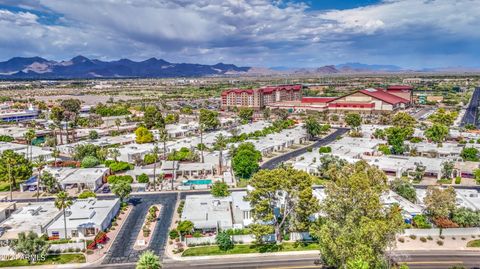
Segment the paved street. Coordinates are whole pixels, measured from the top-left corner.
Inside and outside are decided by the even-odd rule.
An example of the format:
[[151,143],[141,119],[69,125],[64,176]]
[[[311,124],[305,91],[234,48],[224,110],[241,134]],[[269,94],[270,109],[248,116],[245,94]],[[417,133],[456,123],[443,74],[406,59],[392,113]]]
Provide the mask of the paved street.
[[140,253],[140,252],[132,249],[138,234],[140,231],[148,210],[151,205],[156,204],[161,204],[162,208],[159,219],[154,231],[150,246],[147,248],[152,250],[159,255],[163,257],[169,228],[174,211],[177,198],[177,193],[164,193],[160,194],[133,195],[130,200],[134,206],[129,216],[107,254],[103,262],[105,264],[125,263],[136,262]]
[[473,124],[478,127],[479,127],[479,123],[478,125],[477,120],[478,107],[480,103],[480,87],[477,87],[474,92],[468,107],[466,110],[465,114],[462,119],[461,126],[465,126],[467,124]]
[[[208,269],[241,268],[276,268],[280,269],[285,268],[291,269],[298,268],[322,268],[313,263],[319,257],[314,254],[302,254],[298,255],[289,255],[249,257],[202,259],[191,261],[184,261],[164,260],[164,264],[163,268],[185,268]],[[395,255],[397,261],[408,264],[410,269],[446,269],[456,265],[463,266],[468,269],[478,269],[480,264],[480,257],[479,252],[475,251],[412,251],[410,252],[396,252]],[[93,268],[113,269],[128,268],[135,268],[134,264],[107,265],[98,266]]]
[[[285,162],[291,159],[299,156],[307,152],[307,148],[300,148],[302,149],[295,150],[274,158],[268,161],[261,165],[261,169],[273,169],[280,165],[280,164]],[[331,134],[326,137],[315,142],[311,147],[313,148],[318,147],[329,144],[330,143],[334,141],[337,137],[346,133],[349,129],[347,128],[337,128],[337,130]]]

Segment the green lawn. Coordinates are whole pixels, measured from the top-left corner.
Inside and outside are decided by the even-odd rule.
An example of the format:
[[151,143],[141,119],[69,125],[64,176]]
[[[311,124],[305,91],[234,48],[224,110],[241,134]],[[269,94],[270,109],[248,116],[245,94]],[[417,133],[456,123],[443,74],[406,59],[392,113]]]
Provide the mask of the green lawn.
[[436,183],[443,184],[452,184],[452,179],[448,179],[444,178],[436,181],[438,182]]
[[[86,261],[85,256],[82,254],[63,254],[59,255],[51,255],[46,257],[45,261],[40,261],[34,264],[30,264],[33,266],[38,265],[50,265],[57,264],[80,263],[85,263]],[[0,261],[0,267],[26,266],[30,265],[27,260],[23,259],[19,260],[16,260]]]
[[467,244],[467,247],[480,247],[480,239],[476,240],[469,241]]
[[319,248],[317,243],[284,243],[280,245],[270,244],[261,246],[257,245],[235,245],[234,248],[227,251],[223,251],[218,248],[218,246],[204,246],[189,248],[183,252],[182,256],[186,257],[189,256],[200,256],[219,255],[240,254],[257,253],[280,252],[295,251],[316,250]]

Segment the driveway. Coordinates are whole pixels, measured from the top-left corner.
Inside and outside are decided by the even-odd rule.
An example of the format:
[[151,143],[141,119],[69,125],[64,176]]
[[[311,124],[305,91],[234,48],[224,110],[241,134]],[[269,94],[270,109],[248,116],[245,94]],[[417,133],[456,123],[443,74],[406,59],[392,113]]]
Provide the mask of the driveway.
[[332,133],[326,137],[317,141],[309,147],[299,149],[295,150],[274,158],[268,161],[261,165],[261,169],[273,169],[277,167],[282,163],[306,153],[308,148],[313,148],[323,146],[332,143],[337,137],[343,135],[350,129],[346,128],[337,128],[335,132]]
[[102,263],[107,264],[127,263],[136,262],[139,256],[144,250],[138,251],[133,249],[134,244],[141,229],[148,210],[151,205],[157,204],[161,204],[162,208],[160,213],[159,220],[153,232],[153,236],[148,249],[153,251],[162,258],[163,256],[166,243],[168,239],[168,232],[175,208],[178,193],[161,193],[157,194],[133,195],[130,200],[134,206],[129,216],[114,241],[110,249],[107,253]]

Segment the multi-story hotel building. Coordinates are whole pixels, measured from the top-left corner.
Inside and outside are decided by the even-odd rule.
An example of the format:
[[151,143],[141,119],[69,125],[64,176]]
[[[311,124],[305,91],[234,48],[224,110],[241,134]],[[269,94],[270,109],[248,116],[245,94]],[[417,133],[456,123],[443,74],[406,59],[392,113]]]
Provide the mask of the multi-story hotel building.
[[222,99],[222,108],[225,109],[235,107],[248,107],[256,109],[261,109],[270,104],[279,102],[292,101],[300,101],[302,96],[302,85],[281,85],[279,86],[270,86],[254,89],[233,89],[224,91],[221,95]]

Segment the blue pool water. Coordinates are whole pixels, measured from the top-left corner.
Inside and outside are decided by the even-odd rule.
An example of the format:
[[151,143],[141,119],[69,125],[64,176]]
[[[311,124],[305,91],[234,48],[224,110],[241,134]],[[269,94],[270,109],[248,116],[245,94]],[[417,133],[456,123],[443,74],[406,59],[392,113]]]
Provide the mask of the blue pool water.
[[196,180],[188,180],[188,181],[183,183],[183,185],[189,186],[192,185],[207,185],[212,184],[212,180],[208,179],[198,179]]

